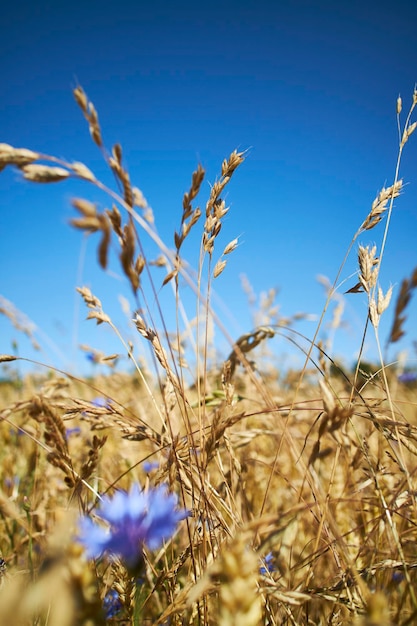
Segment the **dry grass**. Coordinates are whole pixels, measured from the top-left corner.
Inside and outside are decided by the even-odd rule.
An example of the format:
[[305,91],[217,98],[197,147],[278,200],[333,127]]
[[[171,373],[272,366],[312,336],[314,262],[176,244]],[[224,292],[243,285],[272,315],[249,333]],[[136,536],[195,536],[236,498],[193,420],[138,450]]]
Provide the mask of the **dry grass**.
[[[378,334],[380,317],[389,311],[392,289],[384,293],[378,281],[394,201],[403,189],[399,174],[403,148],[417,125],[410,120],[417,101],[417,91],[402,129],[400,121],[402,103],[398,100],[399,152],[393,184],[379,193],[353,239],[333,284],[324,281],[328,298],[314,336],[306,342],[304,368],[280,376],[268,367],[267,342],[280,332],[297,341],[293,319],[281,319],[273,290],[258,304],[256,328],[234,340],[227,335],[211,306],[211,284],[226,268],[226,257],[236,249],[239,239],[219,243],[222,220],[228,210],[221,195],[246,155],[235,151],[223,163],[203,211],[195,204],[206,172],[198,165],[185,198],[173,250],[158,237],[153,214],[140,190],[132,186],[118,143],[108,152],[104,145],[97,112],[80,86],[73,92],[95,142],[114,175],[118,191],[106,188],[86,166],[0,143],[0,167],[18,167],[26,179],[43,184],[79,177],[107,194],[112,206],[103,210],[87,198],[73,199],[76,216],[71,225],[89,234],[99,233],[97,256],[101,268],[108,266],[110,245],[117,245],[121,270],[131,286],[135,328],[139,339],[150,348],[149,363],[140,363],[134,346],[113,323],[98,297],[83,285],[78,288],[91,321],[111,327],[135,370],[130,374],[109,370],[109,375],[83,379],[51,370],[2,383],[0,529],[2,551],[0,624],[64,626],[111,624],[194,624],[227,626],[357,624],[380,626],[417,623],[416,489],[417,447],[416,381],[398,379],[398,370],[385,364]],[[88,562],[75,536],[78,514],[90,514],[99,497],[137,482],[147,488],[166,483],[191,513],[168,543],[155,552],[147,551],[139,581],[120,560]],[[375,332],[381,360],[370,372],[361,360],[351,373],[339,368],[318,336],[330,303],[337,302],[331,327],[336,331],[344,308],[337,287],[348,255],[359,237],[386,218],[380,246],[358,245],[358,281],[349,291],[367,299],[368,319],[363,333]],[[402,337],[406,309],[417,282],[415,268],[397,296],[389,344]],[[183,255],[184,243],[203,215],[198,266],[194,274]],[[172,290],[177,318],[174,332],[167,328],[163,308],[153,311],[161,287]],[[212,326],[224,333],[231,344],[228,358],[213,360]],[[195,291],[197,319],[189,320],[180,295],[183,281]],[[3,299],[0,310],[21,330],[33,336],[14,307]],[[119,356],[83,346],[97,362],[114,366]],[[147,258],[142,241],[150,236],[161,254],[156,262]],[[107,605],[111,593],[118,597],[118,612],[106,615]],[[252,306],[256,299],[248,282],[244,286]],[[2,355],[0,361],[12,365],[16,356]],[[162,281],[154,267],[166,269]]]

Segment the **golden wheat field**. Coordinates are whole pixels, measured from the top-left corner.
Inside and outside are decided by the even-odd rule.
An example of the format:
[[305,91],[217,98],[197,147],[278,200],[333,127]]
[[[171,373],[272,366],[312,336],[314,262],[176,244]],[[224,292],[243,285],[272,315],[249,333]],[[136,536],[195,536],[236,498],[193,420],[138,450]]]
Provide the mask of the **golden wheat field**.
[[[117,337],[132,368],[124,373],[112,367],[120,355],[91,350],[89,358],[103,366],[101,373],[87,378],[41,366],[25,376],[3,376],[0,388],[0,448],[2,477],[0,495],[0,624],[13,626],[186,625],[212,626],[343,625],[383,626],[417,624],[417,372],[385,363],[382,348],[378,363],[366,363],[360,355],[355,368],[344,370],[318,338],[348,255],[357,255],[356,284],[349,290],[365,300],[369,314],[362,334],[373,333],[379,346],[379,319],[391,311],[394,320],[388,342],[393,345],[403,335],[408,304],[417,285],[417,268],[410,268],[399,289],[382,291],[378,279],[393,207],[403,190],[400,168],[404,149],[417,125],[413,120],[417,90],[408,113],[397,100],[399,133],[397,166],[392,179],[371,203],[328,290],[327,302],[313,336],[306,338],[302,368],[280,374],[269,366],[268,343],[278,332],[292,333],[292,319],[279,321],[263,312],[264,323],[237,338],[229,338],[228,358],[219,359],[212,342],[212,328],[222,326],[211,307],[211,290],[239,243],[236,238],[220,250],[217,238],[226,214],[225,188],[247,155],[234,150],[223,162],[208,198],[200,197],[205,171],[198,165],[183,199],[180,227],[169,244],[161,240],[144,196],[129,178],[120,145],[104,147],[98,111],[80,86],[73,93],[96,145],[114,176],[114,188],[107,188],[83,162],[69,162],[25,148],[0,143],[0,168],[16,167],[26,180],[44,184],[79,178],[91,185],[89,197],[74,198],[72,227],[95,238],[98,264],[105,270],[110,246],[117,246],[120,267],[131,288],[132,324],[149,357],[139,360],[134,347],[104,310],[99,295],[80,283],[78,290],[89,324],[107,326]],[[156,320],[154,312],[161,288],[161,267],[165,274],[162,287],[173,291],[177,325],[168,329],[162,304]],[[199,233],[198,267],[190,268],[182,251],[190,233]],[[182,284],[193,290],[195,303],[192,316],[182,306]],[[147,258],[141,241],[150,237],[161,253],[156,261]],[[107,193],[110,207],[101,211],[93,201],[96,190]],[[9,373],[22,357],[2,354],[0,360]],[[361,235],[375,228],[376,245],[363,245]],[[2,305],[1,312],[17,325],[12,308]]]

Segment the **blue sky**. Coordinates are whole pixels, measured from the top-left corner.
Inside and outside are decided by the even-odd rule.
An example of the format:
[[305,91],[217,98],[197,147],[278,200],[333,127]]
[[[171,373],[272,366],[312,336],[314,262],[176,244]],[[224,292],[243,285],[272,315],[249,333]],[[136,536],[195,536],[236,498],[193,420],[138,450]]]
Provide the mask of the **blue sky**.
[[[413,2],[390,2],[232,1],[222,3],[97,1],[64,3],[10,2],[2,12],[1,57],[0,142],[83,162],[108,184],[112,182],[101,156],[89,137],[87,126],[71,94],[78,81],[97,108],[107,147],[120,141],[133,184],[140,187],[154,211],[158,231],[169,246],[180,223],[183,193],[189,188],[192,172],[200,161],[207,173],[199,200],[203,208],[222,162],[235,148],[249,153],[228,188],[226,199],[231,208],[224,223],[217,253],[233,238],[239,236],[239,246],[230,258],[224,274],[215,282],[218,309],[230,334],[236,338],[254,326],[239,276],[245,274],[258,295],[272,287],[279,288],[277,302],[284,317],[301,311],[319,316],[326,297],[316,277],[323,274],[333,280],[355,231],[365,218],[378,191],[393,181],[398,144],[395,108],[399,92],[407,112],[417,77],[417,5]],[[117,295],[131,296],[114,257],[110,268],[118,277],[100,272],[95,261],[96,238],[89,238],[84,259],[82,235],[67,224],[73,215],[70,199],[79,195],[108,206],[108,202],[87,184],[69,182],[44,187],[23,182],[17,172],[7,167],[0,175],[1,294],[34,322],[43,351],[35,357],[66,369],[80,368],[83,361],[75,346],[83,342],[109,353],[122,350],[108,330],[83,321],[86,313],[75,292],[75,285],[88,284],[118,324],[126,326]],[[393,283],[395,299],[401,282],[417,265],[417,213],[416,138],[412,136],[405,150],[401,174],[408,186],[396,202],[380,279],[384,291]],[[352,362],[359,346],[367,311],[364,293],[345,296],[345,327],[336,333],[333,355]],[[27,340],[14,330],[6,318],[0,317],[0,352],[10,353],[12,341],[17,339],[21,356],[35,356]],[[389,354],[408,348],[410,358],[416,358],[410,344],[416,339],[416,302],[410,308],[406,336]],[[355,283],[356,247],[344,270],[342,293]],[[291,346],[281,339],[270,346],[291,364]],[[381,227],[362,235],[360,243],[381,245]],[[312,338],[316,325],[311,320],[296,327]],[[380,325],[383,339],[392,322],[392,308]],[[370,334],[365,355],[371,359],[377,354]],[[195,261],[198,242],[185,253]]]

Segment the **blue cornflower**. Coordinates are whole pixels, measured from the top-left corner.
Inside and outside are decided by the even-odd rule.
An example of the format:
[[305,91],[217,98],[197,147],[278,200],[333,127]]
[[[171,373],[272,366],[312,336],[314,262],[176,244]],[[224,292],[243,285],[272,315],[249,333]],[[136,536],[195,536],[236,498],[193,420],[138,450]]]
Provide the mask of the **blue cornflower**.
[[136,483],[128,492],[119,491],[112,497],[104,497],[96,514],[110,525],[107,529],[91,520],[89,516],[81,517],[79,539],[86,549],[87,558],[97,558],[104,553],[118,556],[123,559],[129,568],[134,569],[141,563],[144,544],[151,550],[156,549],[166,540],[172,536],[179,522],[189,515],[188,511],[177,508],[178,500],[176,495],[168,493],[163,485],[143,492]]
[[122,604],[118,592],[114,589],[110,589],[106,594],[103,601],[103,607],[105,612],[106,618],[112,618],[120,612],[122,608]]
[[107,409],[111,408],[111,402],[109,399],[102,397],[99,396],[90,401],[92,405],[93,405],[100,408],[107,408]]
[[405,372],[404,372],[398,376],[398,379],[401,383],[406,384],[413,383],[417,381],[417,372],[409,371]]
[[263,558],[264,565],[260,567],[260,574],[265,575],[269,574],[275,571],[274,561],[274,557],[272,552],[270,552]]
[[392,573],[392,582],[395,584],[400,584],[404,579],[405,578],[404,573],[398,570]]
[[152,472],[154,470],[159,468],[159,462],[156,461],[152,462],[148,461],[144,461],[142,465],[144,471],[148,474]]
[[71,436],[81,434],[81,428],[79,427],[75,427],[71,428],[67,428],[65,432],[66,436],[66,437],[68,440]]

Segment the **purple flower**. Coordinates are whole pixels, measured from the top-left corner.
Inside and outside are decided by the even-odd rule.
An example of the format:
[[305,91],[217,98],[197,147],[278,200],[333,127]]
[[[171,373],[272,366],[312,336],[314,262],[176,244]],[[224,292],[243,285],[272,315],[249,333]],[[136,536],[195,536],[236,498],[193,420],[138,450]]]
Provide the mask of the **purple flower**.
[[262,575],[266,575],[275,571],[274,561],[274,557],[271,551],[263,558],[264,565],[260,567],[260,572]]
[[105,612],[106,618],[112,618],[120,612],[122,608],[122,604],[118,593],[115,589],[111,589],[107,592],[103,602],[103,607]]
[[65,432],[67,440],[68,439],[71,437],[71,436],[80,434],[81,432],[81,428],[79,427],[74,427],[72,428],[67,428]]
[[392,575],[392,582],[398,585],[399,584],[403,581],[405,577],[403,572],[396,570],[398,571],[394,571]]
[[177,508],[178,500],[176,495],[168,493],[164,485],[144,492],[135,483],[129,492],[118,491],[112,498],[104,496],[96,515],[109,524],[108,528],[93,522],[89,516],[81,517],[79,539],[86,549],[87,558],[97,558],[104,553],[118,556],[124,560],[129,568],[135,568],[141,563],[144,544],[151,550],[157,549],[164,541],[172,536],[179,522],[189,515],[188,511]]
[[109,399],[102,397],[97,397],[90,401],[92,405],[93,405],[100,408],[107,408],[107,409],[111,408],[111,402]]
[[413,383],[417,381],[417,373],[412,371],[408,371],[403,373],[398,376],[398,380],[402,383],[405,384]]
[[159,462],[154,462],[144,461],[142,466],[144,470],[147,474],[151,473],[152,471],[159,468]]

